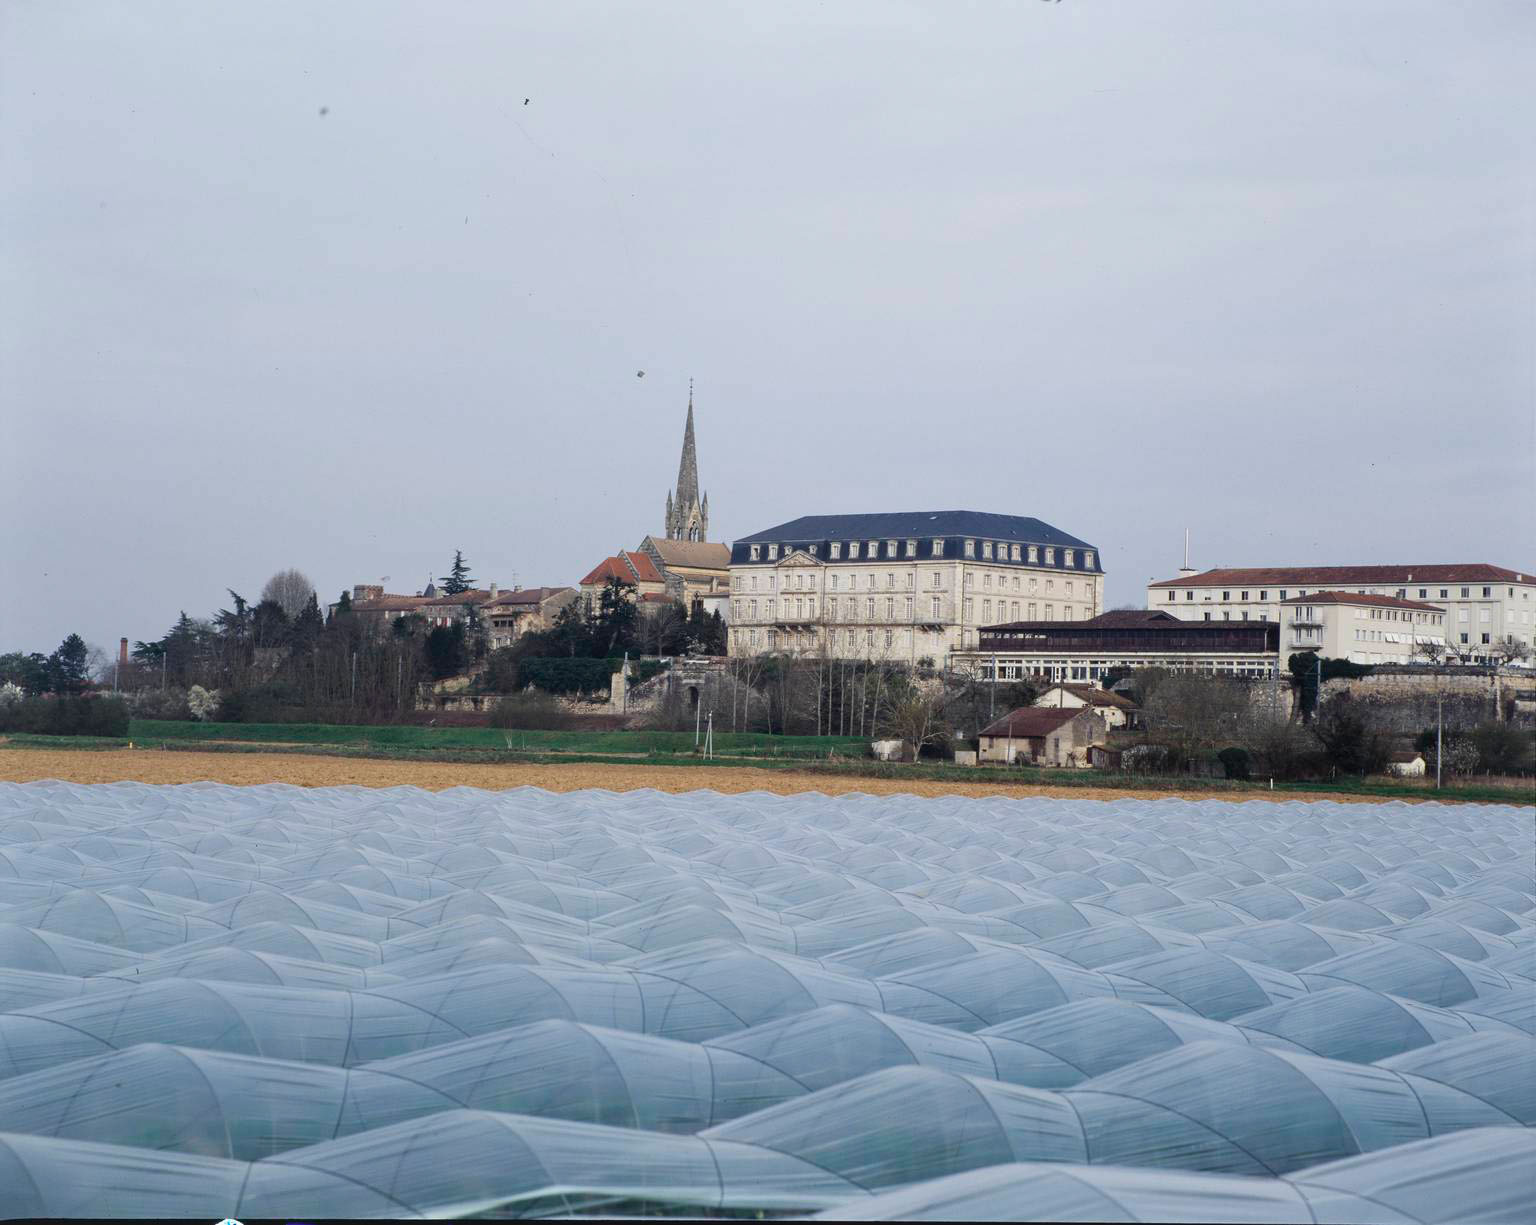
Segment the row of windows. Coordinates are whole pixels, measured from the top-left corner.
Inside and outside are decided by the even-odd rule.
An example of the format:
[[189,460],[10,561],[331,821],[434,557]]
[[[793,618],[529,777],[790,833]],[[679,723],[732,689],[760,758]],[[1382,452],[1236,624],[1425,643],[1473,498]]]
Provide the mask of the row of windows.
[[[982,575],[983,590],[1008,590],[1011,581],[1011,591],[1022,593],[1025,589],[1024,576],[986,571]],[[781,589],[789,591],[818,591],[817,572],[787,571],[782,576]],[[732,591],[758,591],[761,578],[763,590],[773,592],[776,586],[776,575],[733,575]],[[835,592],[846,586],[846,590],[853,591],[858,589],[858,573],[826,573],[827,590]],[[931,590],[944,589],[944,572],[940,570],[930,571],[928,586]],[[879,590],[881,576],[872,571],[864,574],[866,590]],[[884,590],[896,590],[897,574],[889,571],[883,574]],[[1027,589],[1030,594],[1039,593],[1041,580],[1038,576],[1028,576]],[[915,587],[915,571],[906,571],[903,585],[908,591]],[[1074,580],[1063,580],[1064,594],[1071,599],[1076,593]],[[1048,595],[1055,595],[1055,579],[1045,578],[1043,591]],[[974,588],[975,570],[966,570],[963,581],[965,586]],[[1091,596],[1093,589],[1091,581],[1084,581],[1082,594]]]
[[[817,598],[813,596],[785,597],[780,600],[768,599],[760,601],[764,619],[778,619],[781,607],[783,619],[814,620],[817,616]],[[1040,604],[1029,602],[983,599],[981,605],[983,623],[990,623],[994,618],[1029,619],[1038,619]],[[826,597],[823,606],[829,619],[856,619],[860,612],[860,600],[855,596],[842,597]],[[882,611],[885,620],[895,620],[898,610],[897,597],[884,597],[883,603],[873,596],[863,598],[863,615],[871,621]],[[952,615],[946,601],[938,595],[929,596],[926,608],[930,621],[947,622]],[[737,620],[757,620],[759,616],[759,600],[734,600],[733,617]],[[1062,606],[1062,619],[1071,619],[1075,615],[1085,620],[1092,616],[1091,607]],[[912,596],[902,598],[900,612],[904,621],[912,621],[917,607]],[[962,601],[963,621],[974,621],[975,599],[968,598]],[[1058,606],[1048,603],[1044,605],[1045,620],[1054,620]]]
[[[1431,597],[1431,588],[1418,587],[1417,598],[1422,599],[1435,598],[1449,600],[1451,588],[1439,587],[1437,596]],[[1459,590],[1459,598],[1492,598],[1492,586],[1480,587],[1480,597],[1473,597],[1471,586],[1461,586]],[[1359,588],[1353,593],[1362,595],[1371,594],[1388,594],[1381,588]],[[1250,590],[1239,590],[1237,602],[1247,602],[1250,598]],[[1268,589],[1258,589],[1257,594],[1258,601],[1268,601],[1269,593]],[[1408,588],[1398,588],[1392,593],[1398,598],[1408,598]],[[1233,598],[1231,590],[1221,590],[1221,601],[1231,602]],[[1194,589],[1185,589],[1184,594],[1185,601],[1193,601],[1196,593]],[[1177,591],[1170,589],[1167,593],[1167,602],[1176,602]],[[1287,589],[1278,589],[1278,598],[1283,601],[1287,598]],[[1515,594],[1515,588],[1509,587],[1506,594],[1512,598]],[[1305,596],[1308,589],[1298,589],[1298,595]],[[1521,592],[1522,598],[1529,599],[1529,592]],[[1316,590],[1336,590],[1333,588],[1320,588]]]
[[[1021,545],[1017,543],[967,540],[961,544],[964,558],[1032,563],[1051,565],[1057,565],[1057,549],[1051,546]],[[919,541],[913,537],[903,540],[831,542],[827,544],[829,560],[840,560],[845,556],[850,560],[864,559],[875,560],[884,555],[887,559],[916,558],[919,554]],[[1090,570],[1094,568],[1094,550],[1061,549],[1061,565],[1076,569],[1080,555],[1082,568]],[[757,544],[749,545],[749,556],[752,561],[777,559],[781,545],[776,543]],[[930,542],[929,557],[943,557],[945,552],[945,539],[933,538]],[[806,545],[806,551],[812,556],[819,556],[820,544]],[[782,546],[785,556],[789,556],[796,546],[787,543]]]

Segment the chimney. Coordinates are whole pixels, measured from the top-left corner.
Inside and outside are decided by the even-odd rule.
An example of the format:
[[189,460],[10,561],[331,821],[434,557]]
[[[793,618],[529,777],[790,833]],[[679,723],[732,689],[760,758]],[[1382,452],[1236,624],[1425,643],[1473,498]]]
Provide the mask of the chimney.
[[120,638],[119,661],[120,666],[126,667],[129,662],[129,656],[128,639],[125,637]]
[[498,591],[498,584],[493,581],[489,585],[489,589],[488,593],[491,600],[497,599]]

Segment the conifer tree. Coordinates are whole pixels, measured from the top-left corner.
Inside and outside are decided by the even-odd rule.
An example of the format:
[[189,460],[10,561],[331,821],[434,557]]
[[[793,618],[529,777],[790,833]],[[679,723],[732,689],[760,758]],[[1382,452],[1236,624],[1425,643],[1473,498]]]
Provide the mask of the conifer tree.
[[460,550],[455,550],[455,557],[448,576],[441,585],[441,591],[448,595],[458,595],[470,589],[474,580]]

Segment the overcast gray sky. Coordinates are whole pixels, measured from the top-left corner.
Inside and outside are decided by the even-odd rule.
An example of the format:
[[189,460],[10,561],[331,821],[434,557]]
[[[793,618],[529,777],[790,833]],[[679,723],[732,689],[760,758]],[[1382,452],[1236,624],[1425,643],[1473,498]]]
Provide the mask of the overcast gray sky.
[[287,565],[307,571],[327,598],[361,580],[414,592],[461,547],[481,580],[571,584],[602,557],[661,529],[692,375],[713,537],[727,540],[809,512],[969,508],[1037,516],[1101,548],[1111,604],[1142,601],[1145,581],[1175,572],[1187,525],[1198,565],[1481,560],[1533,569],[1533,62],[1536,10],[1527,0],[1141,0],[673,3],[97,2],[0,1],[0,649],[50,650],[71,629],[100,644],[160,635],[181,609],[203,616]]

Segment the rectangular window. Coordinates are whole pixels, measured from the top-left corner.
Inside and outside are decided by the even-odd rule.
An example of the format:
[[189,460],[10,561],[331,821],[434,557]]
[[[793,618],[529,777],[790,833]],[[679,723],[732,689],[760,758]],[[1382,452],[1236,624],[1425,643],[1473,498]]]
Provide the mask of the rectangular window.
[[1051,565],[1055,565],[1055,549],[1048,546],[1045,550],[1045,555],[1044,559],[1046,564]]
[[917,553],[917,541],[914,539],[908,539],[906,542],[906,557],[916,557]]
[[988,589],[992,588],[993,575],[989,572],[984,575],[983,586]]
[[969,587],[973,586],[974,575],[974,571],[967,571],[964,576],[964,586]]
[[890,539],[887,543],[887,557],[893,559],[898,556],[898,542]]
[[1278,592],[1279,599],[1283,601],[1287,598],[1287,594],[1286,590],[1282,589]]
[[973,558],[975,555],[975,540],[965,540],[963,548],[963,553],[966,558]]
[[991,559],[993,555],[993,546],[991,541],[982,543],[982,557],[985,559]]
[[935,538],[932,542],[932,556],[938,557],[943,555],[944,549],[944,541],[940,538]]
[[868,620],[873,621],[875,617],[875,597],[866,597],[866,616]]
[[829,557],[834,560],[840,558],[841,548],[841,542],[834,541],[829,543]]
[[890,590],[895,588],[895,574],[892,572],[886,572],[886,588]]
[[849,542],[848,549],[848,553],[849,559],[858,559],[860,555],[859,550],[859,541]]
[[1094,555],[1093,551],[1087,551],[1084,555],[1084,567],[1091,570],[1094,566]]
[[1223,591],[1221,595],[1221,599],[1225,602],[1230,600],[1230,591]]
[[758,545],[754,544],[750,546],[750,559],[755,561],[760,559],[760,546]]
[[964,619],[968,621],[973,620],[973,600],[970,598],[966,598],[963,603],[963,607]]
[[905,575],[905,585],[908,590],[914,589],[915,571],[908,571]]
[[1015,543],[1010,546],[1010,556],[1011,560],[1016,562],[1021,560],[1021,548],[1019,544]]
[[766,555],[768,559],[773,559],[777,557],[778,547],[776,544],[768,544]]
[[1038,563],[1038,546],[1028,546],[1027,553],[1027,559],[1030,564]]
[[1074,595],[1074,585],[1072,581],[1069,580],[1064,583],[1065,589],[1065,594],[1070,597]]
[[1194,597],[1194,592],[1191,590],[1186,590],[1185,595],[1186,602],[1193,601]]
[[1268,597],[1267,590],[1260,590],[1258,598],[1262,601],[1267,600]]
[[1491,596],[1491,587],[1486,586],[1482,588],[1482,597],[1487,598]]
[[940,597],[935,595],[931,599],[931,616],[934,621],[939,621],[941,618],[941,602]]
[[1054,619],[1054,606],[1050,604],[1045,604],[1045,619],[1049,621]]
[[1469,587],[1462,587],[1460,590],[1460,594],[1462,598],[1467,598],[1469,595]]
[[893,631],[889,630],[886,630],[885,635],[885,646],[888,648],[892,646],[893,642]]
[[942,575],[940,571],[934,571],[932,574],[932,581],[931,586],[936,589],[942,586]]
[[1448,597],[1448,589],[1442,587],[1439,591],[1439,598],[1444,599]]
[[1064,552],[1064,565],[1068,567],[1075,567],[1075,551],[1072,549],[1066,549]]
[[990,622],[992,618],[992,599],[983,599],[983,619]]
[[830,575],[830,588],[834,591],[838,590],[839,586],[839,575],[835,573]]
[[1035,620],[1038,616],[1038,609],[1036,603],[1029,603],[1027,607],[1027,615],[1030,620]]
[[1171,590],[1167,592],[1169,602],[1175,602],[1176,598],[1176,592]]
[[913,618],[913,600],[911,596],[905,598],[905,608],[904,612],[905,618],[909,623]]
[[1481,642],[1484,644],[1488,644],[1490,641],[1490,635],[1487,633],[1481,633]]

